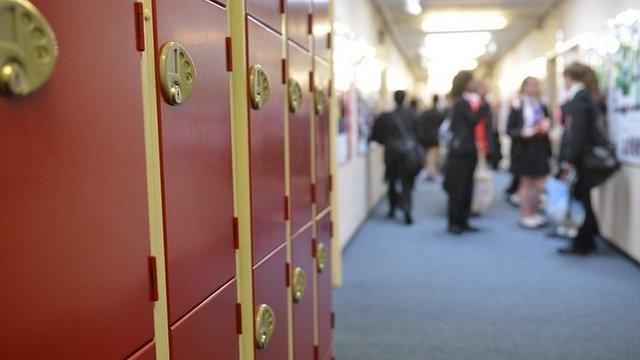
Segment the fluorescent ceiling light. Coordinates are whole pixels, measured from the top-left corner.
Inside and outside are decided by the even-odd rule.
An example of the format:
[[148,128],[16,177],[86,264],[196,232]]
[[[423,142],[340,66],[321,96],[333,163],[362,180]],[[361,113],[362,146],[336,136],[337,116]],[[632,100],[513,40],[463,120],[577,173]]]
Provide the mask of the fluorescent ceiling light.
[[422,12],[422,7],[420,3],[420,0],[406,0],[405,5],[405,11],[413,15],[420,15]]
[[483,55],[487,52],[487,44],[489,44],[492,38],[491,33],[487,32],[467,32],[463,33],[446,33],[430,34],[426,35],[420,51],[421,56],[426,59],[450,58],[477,58]]
[[422,23],[422,27],[423,31],[431,33],[444,32],[483,31],[504,29],[507,25],[507,19],[501,13],[493,11],[444,11],[431,13],[426,15]]

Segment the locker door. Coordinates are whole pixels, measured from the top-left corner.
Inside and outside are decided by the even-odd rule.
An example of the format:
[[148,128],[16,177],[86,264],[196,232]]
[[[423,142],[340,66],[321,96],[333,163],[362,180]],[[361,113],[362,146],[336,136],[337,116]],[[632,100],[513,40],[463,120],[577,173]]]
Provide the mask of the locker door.
[[[125,1],[94,2],[88,7],[85,1],[31,0],[33,4],[47,20],[57,39],[59,54],[51,77],[41,89],[23,98],[0,96],[0,240],[0,305],[3,329],[0,333],[0,357],[8,359],[65,359],[80,358],[105,359],[126,358],[153,339],[153,304],[150,300],[147,261],[150,251],[141,88],[140,56],[136,49],[132,3]],[[46,27],[14,1],[2,1],[0,5],[0,60],[0,67],[8,66],[7,49],[17,46],[28,53],[37,42],[43,41]],[[38,59],[47,62],[53,60],[52,48],[42,48]],[[32,70],[25,65],[27,81]],[[22,57],[12,60],[24,65]]]
[[[250,107],[249,117],[250,137],[250,154],[253,254],[254,265],[263,259],[285,241],[284,198],[285,173],[284,166],[284,91],[281,54],[281,36],[253,20],[248,19],[248,60],[249,72],[256,71],[256,75],[248,78],[260,78],[264,85],[268,80],[270,91],[268,98],[262,96],[262,107]],[[262,72],[257,72],[260,67]]]
[[284,0],[246,0],[246,12],[253,18],[266,25],[270,28],[279,33],[281,33],[281,10],[281,3],[284,3]]
[[289,87],[291,87],[294,81],[298,83],[302,91],[302,101],[297,109],[293,112],[290,105],[289,123],[291,198],[291,220],[292,234],[296,234],[302,227],[310,222],[312,217],[311,178],[311,104],[312,100],[309,88],[309,76],[311,69],[311,61],[310,54],[289,41],[288,51],[289,77]]
[[329,60],[330,30],[331,26],[329,16],[329,0],[313,0],[313,29],[314,48],[315,54],[326,60]]
[[[292,261],[291,265],[292,273],[292,294],[294,301],[293,305],[294,337],[294,359],[299,360],[313,359],[314,353],[314,343],[313,339],[314,331],[314,303],[312,279],[314,274],[312,229],[310,228],[293,238],[291,242],[292,254]],[[301,284],[305,277],[307,282],[306,288]]]
[[[269,320],[273,320],[273,322],[268,321],[263,324],[273,323],[270,339],[264,348],[260,348],[256,339],[255,360],[282,360],[287,358],[288,350],[287,318],[288,314],[287,307],[287,296],[288,294],[286,284],[287,279],[286,264],[286,246],[282,245],[272,254],[254,267],[253,274],[254,298],[254,326],[261,327],[257,319],[258,318]],[[272,316],[257,316],[261,309],[262,305],[268,306],[272,312]]]
[[155,342],[151,342],[145,346],[132,356],[127,359],[129,360],[154,360],[156,359],[156,355]]
[[[230,119],[228,77],[224,48],[227,31],[226,9],[214,3],[198,0],[173,1],[169,0],[156,0],[156,43],[159,60],[168,42],[177,42],[184,50],[171,51],[168,56],[177,56],[184,74],[191,74],[194,84],[192,94],[179,106],[170,106],[160,83],[158,97],[161,132],[166,254],[169,309],[169,318],[171,325],[185,315],[235,276],[235,254],[233,244],[233,209]],[[161,62],[158,68],[160,81],[165,75]],[[196,70],[189,73],[191,65]]]
[[310,11],[310,0],[287,0],[286,10],[287,20],[287,34],[289,38],[305,49],[309,49],[309,28],[308,24]]
[[318,338],[319,356],[323,359],[330,350],[332,342],[332,296],[331,273],[331,224],[330,213],[328,213],[318,221],[318,248],[316,251],[317,262],[324,258],[325,265],[321,272],[318,266],[318,285],[317,304],[318,318]]
[[317,176],[316,183],[316,198],[317,208],[319,213],[325,210],[330,204],[330,190],[331,186],[330,169],[329,128],[329,81],[330,77],[328,65],[322,61],[316,60],[314,69],[315,77],[315,91],[319,91],[323,94],[324,102],[323,108],[320,112],[316,111],[316,172]]
[[236,282],[232,281],[217,292],[178,322],[171,327],[171,360],[193,360],[218,359],[231,360],[239,358],[236,312]]

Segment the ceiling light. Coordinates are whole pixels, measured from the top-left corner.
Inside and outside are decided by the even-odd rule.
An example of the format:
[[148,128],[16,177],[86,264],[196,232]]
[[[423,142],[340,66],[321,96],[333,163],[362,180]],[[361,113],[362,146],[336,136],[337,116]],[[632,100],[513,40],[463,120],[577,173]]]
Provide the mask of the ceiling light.
[[451,32],[474,31],[499,30],[507,27],[507,19],[501,13],[493,11],[445,11],[443,12],[436,12],[426,15],[422,23],[422,29],[426,32]]
[[420,0],[406,0],[405,5],[405,11],[410,14],[415,15],[420,15],[422,12],[422,7],[420,3]]
[[489,44],[492,38],[491,33],[487,32],[468,32],[464,33],[448,33],[428,34],[425,38],[420,51],[421,56],[426,59],[449,58],[457,57],[468,58],[477,58],[483,55],[487,52],[487,44]]

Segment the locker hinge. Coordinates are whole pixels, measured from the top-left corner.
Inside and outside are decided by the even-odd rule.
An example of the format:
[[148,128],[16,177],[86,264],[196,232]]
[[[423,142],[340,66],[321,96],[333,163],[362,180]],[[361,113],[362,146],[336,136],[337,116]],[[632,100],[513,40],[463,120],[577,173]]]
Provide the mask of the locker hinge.
[[312,183],[310,187],[311,201],[311,203],[316,203],[316,184]]
[[279,3],[280,10],[280,14],[285,14],[285,0],[280,0],[280,5]]
[[333,191],[333,177],[331,174],[328,179],[328,191],[331,192]]
[[308,14],[308,34],[311,35],[313,34],[313,16],[312,14]]
[[315,88],[314,77],[314,73],[315,72],[311,71],[309,73],[309,91],[312,92],[313,92]]
[[281,59],[281,75],[282,73],[281,80],[282,84],[286,84],[287,82],[287,64],[286,59]]
[[234,217],[232,222],[233,230],[233,248],[236,250],[240,249],[239,248],[239,229],[238,218],[236,217]]
[[289,206],[290,206],[289,202],[289,198],[290,197],[286,196],[284,198],[284,220],[287,221],[290,219],[290,211]]
[[291,283],[291,265],[288,261],[285,265],[286,279],[286,286],[287,288],[290,287]]
[[332,48],[332,34],[330,31],[327,35],[327,48],[330,49]]
[[226,61],[226,68],[227,72],[232,72],[233,70],[232,46],[232,38],[230,37],[226,37],[225,40]]
[[316,238],[313,238],[312,241],[312,257],[315,258],[317,257],[317,252],[318,242]]
[[242,333],[242,316],[241,305],[240,303],[236,303],[236,330],[238,335],[241,335]]
[[333,238],[334,232],[334,226],[333,221],[331,221],[329,227],[329,232],[330,238]]
[[150,300],[155,302],[159,300],[158,284],[157,277],[157,271],[156,256],[149,256],[148,259],[149,282],[150,290]]
[[141,52],[145,51],[146,46],[145,41],[145,31],[144,6],[142,2],[136,1],[134,4],[135,29],[136,33],[136,47],[137,51]]
[[331,98],[333,93],[333,87],[332,80],[331,78],[328,82],[328,97]]
[[335,327],[335,312],[331,312],[331,319],[330,323],[331,325],[331,329],[334,329]]
[[319,358],[319,349],[318,345],[314,345],[314,349],[313,354],[314,360],[318,360]]

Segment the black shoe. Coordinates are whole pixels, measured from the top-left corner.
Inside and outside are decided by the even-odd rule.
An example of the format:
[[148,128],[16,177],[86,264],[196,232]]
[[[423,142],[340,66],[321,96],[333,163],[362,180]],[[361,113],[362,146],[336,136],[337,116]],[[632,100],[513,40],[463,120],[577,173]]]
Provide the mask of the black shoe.
[[395,217],[395,209],[394,211],[393,209],[389,211],[387,215],[387,218],[391,219]]
[[596,247],[588,247],[584,248],[580,247],[576,247],[572,245],[569,246],[560,248],[557,250],[559,254],[566,255],[588,255],[592,253],[596,250]]
[[413,220],[411,215],[409,214],[405,214],[405,223],[406,225],[410,225],[413,224]]
[[463,231],[464,231],[462,227],[458,225],[450,225],[448,228],[448,232],[455,235],[459,235],[463,233]]
[[478,232],[479,230],[479,228],[472,226],[468,224],[466,224],[461,227],[464,230],[462,231],[471,232]]

